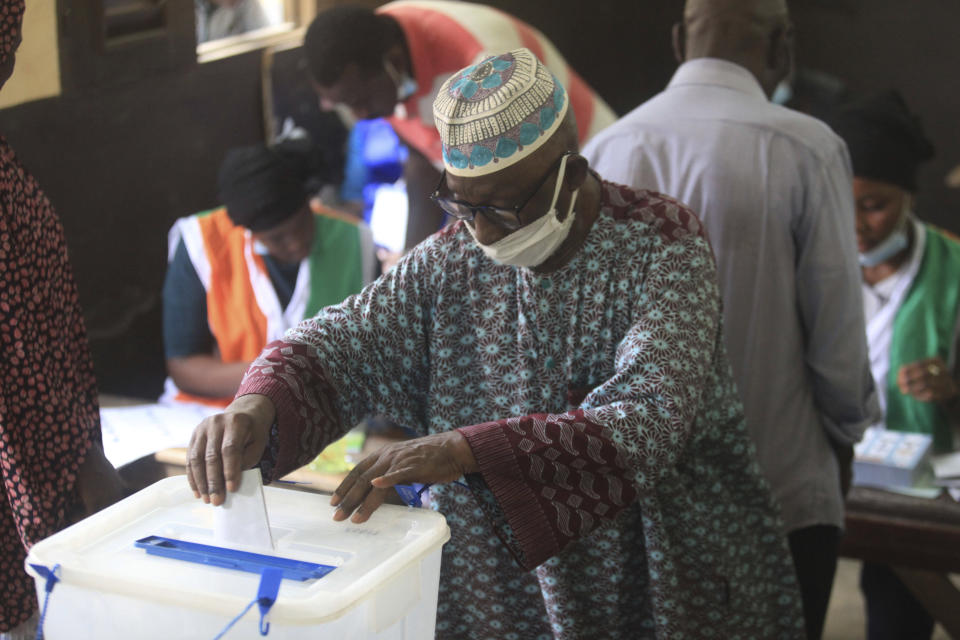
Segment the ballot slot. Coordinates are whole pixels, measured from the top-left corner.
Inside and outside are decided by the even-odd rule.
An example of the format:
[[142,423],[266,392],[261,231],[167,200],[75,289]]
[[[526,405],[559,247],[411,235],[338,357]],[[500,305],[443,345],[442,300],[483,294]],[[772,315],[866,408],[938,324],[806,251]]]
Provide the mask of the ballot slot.
[[144,550],[149,554],[182,561],[251,573],[260,574],[267,568],[274,568],[282,571],[284,579],[304,581],[322,578],[335,569],[334,566],[228,548],[207,545],[153,535],[136,540],[135,546]]

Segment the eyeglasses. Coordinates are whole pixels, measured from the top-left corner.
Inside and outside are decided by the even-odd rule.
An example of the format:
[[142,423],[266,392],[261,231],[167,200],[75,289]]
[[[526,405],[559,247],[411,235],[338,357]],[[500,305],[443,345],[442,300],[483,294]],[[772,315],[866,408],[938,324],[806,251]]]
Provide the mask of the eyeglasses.
[[520,228],[524,224],[520,221],[519,213],[529,203],[567,156],[571,155],[571,151],[560,156],[543,177],[527,198],[520,204],[511,208],[505,208],[492,205],[476,205],[441,194],[441,189],[446,189],[446,169],[442,173],[440,179],[434,191],[429,198],[448,214],[466,222],[472,222],[478,214],[482,214],[493,223],[512,231]]

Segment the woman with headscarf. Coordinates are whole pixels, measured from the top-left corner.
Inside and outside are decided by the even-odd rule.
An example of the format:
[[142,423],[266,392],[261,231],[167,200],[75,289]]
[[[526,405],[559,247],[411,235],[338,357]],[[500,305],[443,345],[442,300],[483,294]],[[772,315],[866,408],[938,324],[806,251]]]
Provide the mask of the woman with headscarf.
[[[872,371],[884,411],[882,428],[931,434],[936,452],[955,450],[960,419],[960,376],[958,370],[958,335],[960,327],[960,246],[955,237],[914,217],[918,166],[932,157],[935,150],[899,93],[889,92],[852,102],[836,112],[829,123],[849,146],[855,179],[856,229],[863,280],[863,298]],[[867,602],[868,639],[899,638],[914,640],[930,638],[935,622],[888,566],[865,562],[860,584]]]
[[[74,520],[109,504],[121,496],[120,478],[102,453],[97,393],[84,327],[62,227],[45,195],[0,135],[0,466],[4,496],[0,501],[0,636],[3,640],[35,637],[37,600],[32,579],[23,571],[27,548]],[[25,0],[0,0],[0,87],[12,75],[15,51],[18,46]]]

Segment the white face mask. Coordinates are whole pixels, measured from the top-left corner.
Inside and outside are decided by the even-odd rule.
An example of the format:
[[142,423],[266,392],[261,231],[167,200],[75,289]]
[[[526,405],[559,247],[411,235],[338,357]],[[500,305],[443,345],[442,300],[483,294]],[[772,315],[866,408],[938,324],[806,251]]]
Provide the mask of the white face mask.
[[785,105],[793,98],[793,89],[791,84],[785,78],[776,87],[773,94],[770,99],[773,103],[780,105]]
[[270,255],[270,252],[266,245],[259,240],[254,240],[253,243],[252,250],[254,254],[262,256],[266,256]]
[[397,90],[397,102],[404,102],[415,94],[418,90],[418,86],[415,80],[408,75],[401,75],[396,69],[392,63],[384,59],[384,69],[396,86]]
[[911,197],[904,195],[903,205],[897,225],[887,237],[877,245],[865,253],[859,253],[859,262],[862,267],[874,267],[883,263],[897,255],[908,246],[909,242],[907,228],[911,210]]
[[568,154],[561,159],[554,195],[548,212],[533,222],[519,229],[490,245],[483,244],[477,238],[472,223],[467,223],[466,227],[487,256],[502,264],[524,267],[535,267],[546,261],[568,237],[575,216],[574,207],[579,189],[572,194],[568,210],[563,222],[559,220],[556,205],[563,182]]

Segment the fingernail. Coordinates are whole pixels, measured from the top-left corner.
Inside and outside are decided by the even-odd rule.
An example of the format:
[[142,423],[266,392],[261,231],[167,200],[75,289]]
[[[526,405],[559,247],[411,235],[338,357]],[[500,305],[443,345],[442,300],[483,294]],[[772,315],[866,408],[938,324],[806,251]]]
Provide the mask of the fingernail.
[[338,495],[334,494],[331,497],[330,501],[330,505],[332,506],[336,506],[341,502],[341,498]]

